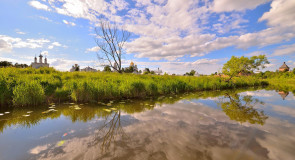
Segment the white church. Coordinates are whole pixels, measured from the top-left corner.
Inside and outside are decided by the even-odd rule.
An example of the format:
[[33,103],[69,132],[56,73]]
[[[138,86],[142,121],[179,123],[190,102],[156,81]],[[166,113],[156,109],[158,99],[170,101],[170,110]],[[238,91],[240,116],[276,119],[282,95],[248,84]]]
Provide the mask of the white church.
[[37,62],[37,58],[35,55],[34,62],[31,63],[31,67],[37,69],[43,67],[49,67],[49,64],[47,63],[47,59],[45,56],[44,63],[43,62],[43,57],[41,53],[40,52],[39,59],[39,63]]

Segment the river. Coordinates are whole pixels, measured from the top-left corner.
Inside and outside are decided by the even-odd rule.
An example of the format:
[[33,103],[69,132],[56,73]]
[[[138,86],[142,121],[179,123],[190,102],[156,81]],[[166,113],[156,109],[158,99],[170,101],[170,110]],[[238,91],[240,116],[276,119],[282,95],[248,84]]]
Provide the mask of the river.
[[184,160],[188,159],[213,160],[247,160],[252,159],[295,160],[295,98],[292,92],[258,89],[241,89],[243,90],[187,93],[178,95],[161,96],[156,98],[148,97],[143,100],[128,99],[117,101],[100,102],[96,104],[76,104],[72,103],[56,104],[32,108],[1,108],[0,113],[0,160],[47,159],[83,159],[87,160],[94,159],[137,159]]

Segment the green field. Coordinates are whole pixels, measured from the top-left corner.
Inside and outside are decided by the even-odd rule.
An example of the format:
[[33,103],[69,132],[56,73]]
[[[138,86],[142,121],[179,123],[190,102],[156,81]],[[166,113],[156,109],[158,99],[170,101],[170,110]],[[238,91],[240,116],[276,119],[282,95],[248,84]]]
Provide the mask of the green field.
[[188,92],[208,90],[219,90],[253,86],[267,85],[267,82],[255,77],[235,77],[232,82],[225,82],[223,78],[216,76],[204,76],[200,77],[186,76],[177,76],[165,75],[161,76],[157,75],[145,75],[125,74],[101,72],[89,73],[91,72],[61,72],[57,71],[52,68],[47,68],[37,69],[27,68],[23,69],[10,67],[12,68],[0,68],[0,105],[29,106],[55,102],[63,102],[67,101],[96,103],[99,101],[118,99],[135,98],[143,98],[147,96],[156,96],[174,94]]

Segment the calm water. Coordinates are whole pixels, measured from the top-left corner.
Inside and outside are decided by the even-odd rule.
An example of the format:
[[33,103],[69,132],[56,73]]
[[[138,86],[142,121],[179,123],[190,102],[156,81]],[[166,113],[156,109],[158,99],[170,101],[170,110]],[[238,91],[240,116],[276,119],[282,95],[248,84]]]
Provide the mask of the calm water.
[[141,101],[129,100],[100,103],[96,105],[82,104],[65,104],[34,109],[30,108],[22,109],[0,109],[0,160],[46,159],[86,159],[156,159],[163,160],[168,159],[173,160],[198,159],[231,160],[252,159],[295,160],[295,98],[292,93],[273,91],[248,89],[248,90],[213,92],[204,92],[160,97],[155,99],[149,98]]

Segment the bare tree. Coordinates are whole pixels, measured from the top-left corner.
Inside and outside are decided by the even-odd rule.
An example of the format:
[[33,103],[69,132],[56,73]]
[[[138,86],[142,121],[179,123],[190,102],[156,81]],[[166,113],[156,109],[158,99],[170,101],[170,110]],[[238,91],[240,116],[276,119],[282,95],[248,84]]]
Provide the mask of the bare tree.
[[[100,50],[98,54],[98,58],[104,62],[110,63],[108,65],[114,70],[120,73],[122,73],[122,54],[124,53],[123,48],[124,45],[130,36],[131,34],[122,27],[119,29],[118,25],[114,24],[110,24],[110,22],[103,20],[100,21],[100,26],[94,29],[96,33],[97,37],[96,36],[95,41]],[[106,64],[101,65],[106,67]]]

